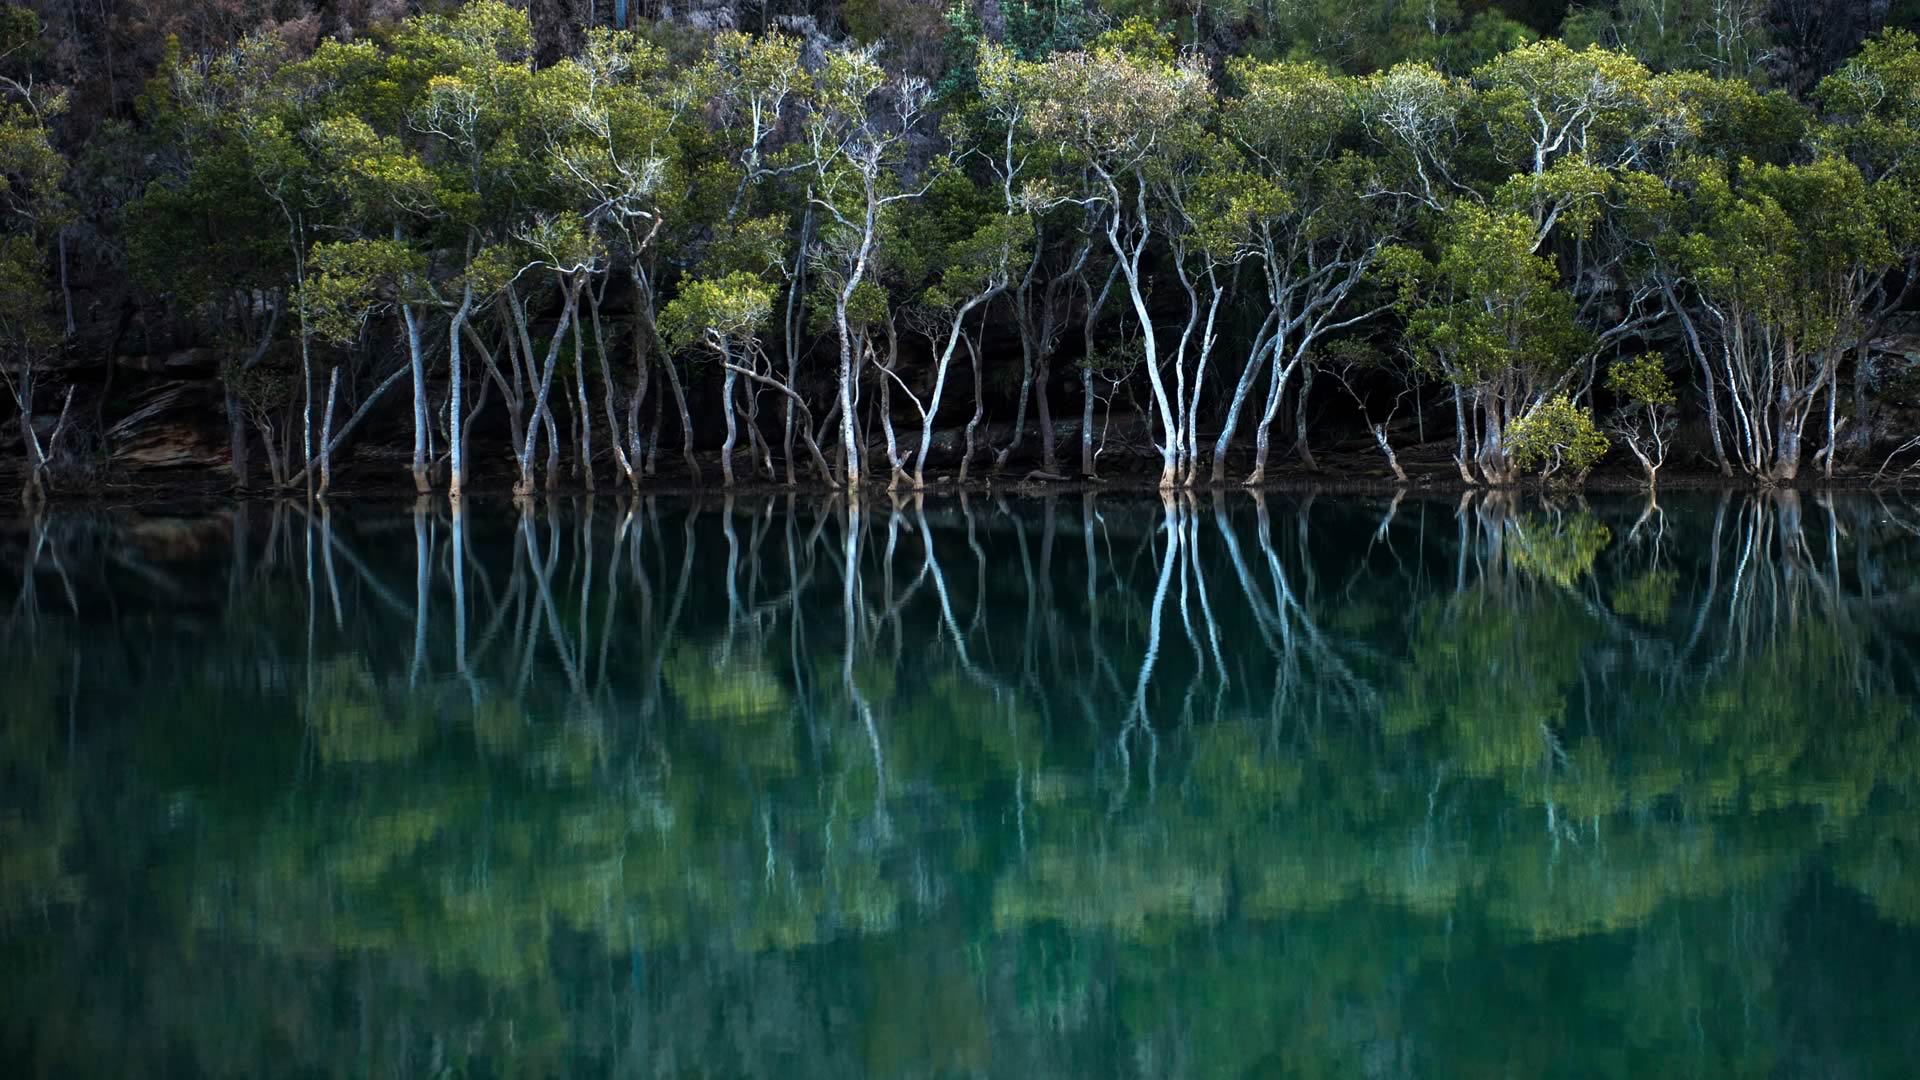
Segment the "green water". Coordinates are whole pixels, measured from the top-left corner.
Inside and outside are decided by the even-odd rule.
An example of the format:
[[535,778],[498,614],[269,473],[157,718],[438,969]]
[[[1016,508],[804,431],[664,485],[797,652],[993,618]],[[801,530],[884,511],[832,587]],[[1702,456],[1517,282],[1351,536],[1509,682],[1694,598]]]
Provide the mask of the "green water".
[[208,516],[72,511],[0,529],[0,1074],[11,1076],[1669,1076],[1913,1076],[1920,1064],[1920,507],[1891,500],[1713,494],[1556,505],[1520,500],[1010,498],[860,506],[787,498],[626,503],[337,508],[325,517],[265,504]]

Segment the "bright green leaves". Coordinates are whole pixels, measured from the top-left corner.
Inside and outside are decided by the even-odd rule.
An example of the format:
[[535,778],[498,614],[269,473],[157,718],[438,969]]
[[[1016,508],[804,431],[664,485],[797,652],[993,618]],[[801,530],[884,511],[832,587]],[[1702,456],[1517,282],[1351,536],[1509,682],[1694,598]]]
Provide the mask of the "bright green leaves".
[[1239,91],[1223,108],[1221,123],[1224,133],[1273,174],[1287,175],[1332,158],[1360,118],[1359,97],[1361,83],[1331,73],[1317,65],[1296,62],[1264,63],[1237,61],[1230,66],[1230,78]]
[[1664,358],[1658,352],[1617,360],[1607,369],[1606,386],[1616,397],[1618,405],[1608,427],[1621,436],[1641,464],[1650,487],[1657,483],[1657,475],[1667,456],[1668,439],[1676,424],[1677,395],[1664,369]]
[[395,137],[377,133],[363,118],[349,115],[327,118],[316,123],[308,130],[321,162],[339,177],[349,205],[349,213],[374,228],[398,218],[424,217],[435,210],[435,176]]
[[1751,319],[1763,332],[1787,334],[1802,351],[1820,349],[1839,329],[1837,322],[1849,316],[1847,291],[1855,285],[1855,271],[1874,272],[1891,267],[1897,255],[1869,189],[1856,169],[1837,158],[1824,158],[1806,165],[1749,167],[1736,173],[1712,163],[1698,162],[1688,171],[1693,204],[1700,216],[1697,227],[1677,242],[1677,251],[1703,292],[1742,319]]
[[[1571,297],[1558,288],[1558,272],[1552,260],[1534,253],[1534,224],[1524,215],[1487,210],[1471,204],[1457,204],[1449,214],[1439,258],[1427,271],[1408,319],[1408,333],[1423,367],[1464,386],[1481,385],[1517,376],[1530,381],[1552,380],[1584,352],[1585,336],[1574,321]],[[1404,280],[1422,269],[1403,254],[1395,258],[1392,269]]]
[[1595,425],[1590,410],[1575,405],[1565,393],[1548,399],[1510,423],[1505,435],[1509,460],[1522,469],[1538,468],[1540,479],[1549,482],[1559,480],[1576,483],[1604,456],[1609,447],[1608,441]]
[[771,317],[774,289],[757,276],[737,271],[717,279],[694,279],[683,283],[678,295],[662,309],[659,320],[660,329],[669,346],[676,349],[707,346],[728,355],[754,338]]
[[424,259],[402,242],[375,239],[316,244],[310,256],[310,274],[301,298],[315,331],[326,339],[346,344],[356,338],[369,318],[385,306],[406,300],[406,285],[424,270]]
[[1608,369],[1607,387],[1623,401],[1637,407],[1658,408],[1673,405],[1676,400],[1672,384],[1664,369],[1663,357],[1654,353],[1615,361]]
[[1815,94],[1827,122],[1820,136],[1875,178],[1897,177],[1911,184],[1920,183],[1920,38],[1906,30],[1890,30],[1868,41],[1858,56],[1819,84]]
[[1046,89],[1025,108],[1028,126],[1037,138],[1054,143],[1088,165],[1110,176],[1153,167],[1156,156],[1176,149],[1181,140],[1196,138],[1213,105],[1213,88],[1199,57],[1173,57],[1168,49],[1141,42],[1136,31],[1116,37],[1107,34],[1091,52],[1060,54],[1045,62],[1032,86]]
[[1628,54],[1597,48],[1576,51],[1556,40],[1543,40],[1502,54],[1475,71],[1475,81],[1484,88],[1480,108],[1500,160],[1514,169],[1541,172],[1563,156],[1578,156],[1607,167],[1623,164],[1640,155],[1659,118],[1655,112],[1651,72]]

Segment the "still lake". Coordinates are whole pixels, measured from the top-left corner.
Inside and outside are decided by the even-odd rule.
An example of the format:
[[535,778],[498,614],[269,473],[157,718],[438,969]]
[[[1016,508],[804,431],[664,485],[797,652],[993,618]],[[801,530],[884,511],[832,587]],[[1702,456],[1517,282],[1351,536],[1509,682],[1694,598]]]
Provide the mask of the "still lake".
[[208,514],[66,510],[0,527],[0,1065],[5,1076],[1235,1076],[1398,1077],[1913,1076],[1920,1056],[1920,507],[1893,498],[1727,493],[1549,503],[1532,497],[970,497],[895,503],[773,498],[353,506],[322,513],[266,502]]

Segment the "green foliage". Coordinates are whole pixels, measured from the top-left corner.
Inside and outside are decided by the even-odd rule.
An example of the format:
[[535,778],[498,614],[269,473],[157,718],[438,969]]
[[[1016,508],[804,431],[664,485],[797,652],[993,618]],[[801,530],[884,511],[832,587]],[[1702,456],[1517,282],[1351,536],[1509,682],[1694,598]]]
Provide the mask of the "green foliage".
[[1450,211],[1438,260],[1429,264],[1404,250],[1390,256],[1382,273],[1402,286],[1401,303],[1408,312],[1408,335],[1425,370],[1464,386],[1485,386],[1513,378],[1525,385],[1547,384],[1558,378],[1585,350],[1587,337],[1575,321],[1573,299],[1559,287],[1559,272],[1552,259],[1535,253],[1536,228],[1532,219],[1521,213],[1492,211],[1464,201]]
[[425,269],[422,257],[401,242],[386,240],[356,240],[316,244],[311,254],[309,276],[301,299],[316,332],[324,338],[342,343],[353,341],[377,310],[405,298],[409,283]]
[[1676,401],[1673,386],[1665,371],[1663,355],[1652,353],[1615,361],[1608,368],[1606,383],[1609,390],[1631,405],[1646,408],[1660,408],[1674,405]]
[[660,330],[670,347],[677,349],[708,347],[727,355],[746,345],[771,317],[774,290],[759,277],[737,270],[718,279],[694,279],[683,283],[676,296],[662,309],[659,319]]
[[[67,100],[60,94],[34,94],[28,86],[0,81],[0,360],[8,364],[31,363],[60,337],[51,316],[47,245],[55,230],[67,223],[71,214],[60,187],[67,174],[67,160],[54,146],[47,120],[63,111]],[[35,18],[7,15],[0,24],[0,40],[10,43],[10,49],[27,50],[39,26]]]
[[1540,479],[1550,482],[1565,469],[1572,474],[1561,478],[1566,482],[1578,482],[1607,452],[1610,443],[1595,425],[1590,410],[1574,405],[1566,394],[1559,394],[1547,400],[1510,422],[1505,434],[1510,460],[1519,467],[1530,469],[1538,466]]

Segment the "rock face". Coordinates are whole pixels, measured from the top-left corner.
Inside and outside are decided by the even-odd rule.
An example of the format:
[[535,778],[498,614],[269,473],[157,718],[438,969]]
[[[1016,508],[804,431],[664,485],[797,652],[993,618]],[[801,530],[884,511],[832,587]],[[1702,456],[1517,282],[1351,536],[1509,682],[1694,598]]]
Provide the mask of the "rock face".
[[159,385],[135,397],[129,412],[105,431],[107,447],[115,465],[133,469],[185,467],[211,468],[226,464],[228,451],[219,431],[208,426],[208,419],[221,416],[221,402],[217,390],[207,382],[179,382]]

